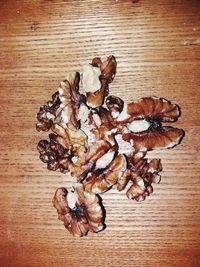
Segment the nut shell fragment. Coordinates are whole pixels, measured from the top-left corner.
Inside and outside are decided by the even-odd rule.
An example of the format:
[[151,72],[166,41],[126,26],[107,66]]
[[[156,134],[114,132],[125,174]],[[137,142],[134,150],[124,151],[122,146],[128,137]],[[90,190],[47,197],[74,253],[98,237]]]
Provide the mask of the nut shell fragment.
[[54,206],[57,210],[59,219],[64,222],[65,227],[72,235],[85,236],[89,231],[96,233],[103,229],[104,225],[103,207],[98,196],[90,192],[86,192],[82,184],[77,184],[73,191],[69,192],[64,188],[58,188],[52,201]]

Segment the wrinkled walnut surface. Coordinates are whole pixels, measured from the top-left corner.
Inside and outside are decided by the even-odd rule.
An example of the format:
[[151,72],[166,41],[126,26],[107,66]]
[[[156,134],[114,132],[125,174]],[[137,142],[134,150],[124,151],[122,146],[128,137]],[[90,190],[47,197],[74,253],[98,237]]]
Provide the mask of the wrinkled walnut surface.
[[95,232],[102,230],[104,226],[103,221],[103,210],[100,201],[99,197],[93,193],[85,191],[82,184],[76,184],[73,190],[69,192],[66,188],[58,188],[52,201],[54,206],[57,210],[59,219],[64,222],[64,225],[68,230],[71,234],[76,235],[82,236],[86,235],[88,231]]
[[[36,130],[41,131],[53,131],[49,135],[49,140],[41,140],[38,144],[37,148],[40,154],[40,159],[47,164],[47,168],[54,171],[58,170],[64,173],[70,173],[78,183],[71,192],[64,188],[58,188],[52,202],[58,213],[59,219],[63,221],[66,228],[74,235],[85,236],[89,231],[98,233],[104,226],[103,208],[98,194],[104,193],[114,186],[120,191],[128,188],[126,194],[128,198],[138,201],[142,201],[153,192],[152,183],[160,183],[160,173],[162,168],[160,159],[147,160],[146,155],[150,150],[172,148],[181,142],[185,132],[181,129],[171,127],[171,123],[177,121],[180,114],[180,107],[163,98],[153,97],[144,97],[136,101],[126,103],[120,98],[109,94],[109,84],[113,81],[116,74],[117,63],[114,56],[110,56],[105,60],[94,58],[91,63],[83,68],[83,73],[73,72],[69,73],[61,84],[58,90],[47,104],[41,107],[36,117]],[[78,90],[82,84],[82,95]]]

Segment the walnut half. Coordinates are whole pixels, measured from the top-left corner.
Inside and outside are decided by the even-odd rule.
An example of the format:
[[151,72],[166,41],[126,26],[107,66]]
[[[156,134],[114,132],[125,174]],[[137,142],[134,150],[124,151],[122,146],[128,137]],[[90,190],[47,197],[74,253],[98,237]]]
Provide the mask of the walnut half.
[[184,131],[181,129],[175,128],[168,126],[163,125],[163,123],[173,122],[177,121],[180,114],[180,109],[177,104],[173,104],[169,101],[163,98],[151,97],[145,97],[133,102],[124,105],[122,99],[111,96],[107,98],[106,103],[112,118],[111,123],[117,127],[122,135],[123,140],[131,143],[136,152],[142,151],[141,152],[153,150],[154,149],[171,148],[175,146],[180,143],[184,135]]
[[95,193],[103,193],[109,190],[112,186],[116,184],[126,169],[126,160],[124,156],[119,154],[108,164],[104,163],[104,168],[99,168],[95,170],[94,171],[86,180],[84,184],[87,191],[91,191]]
[[64,225],[71,234],[81,236],[85,236],[88,232],[88,231],[96,233],[100,231],[104,228],[104,216],[103,207],[100,200],[99,196],[94,194],[90,192],[85,192],[83,185],[79,183],[74,188],[71,192],[64,188],[58,188],[52,201],[54,206],[57,210],[59,219],[64,222]]

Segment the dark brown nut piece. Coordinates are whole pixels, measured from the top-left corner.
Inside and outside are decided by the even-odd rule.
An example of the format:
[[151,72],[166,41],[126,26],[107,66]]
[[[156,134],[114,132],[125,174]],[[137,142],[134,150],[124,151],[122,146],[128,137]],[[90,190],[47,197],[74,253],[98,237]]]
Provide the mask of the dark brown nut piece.
[[[87,191],[95,193],[103,193],[109,190],[112,186],[116,184],[126,169],[126,159],[124,155],[118,155],[109,163],[107,167],[106,160],[102,163],[104,163],[104,168],[99,168],[94,171],[93,172],[86,180],[84,184]],[[102,158],[106,156],[106,154],[105,154]],[[97,168],[97,163],[96,166]]]
[[103,140],[99,140],[90,147],[87,152],[82,154],[78,157],[76,162],[70,167],[71,175],[76,178],[78,182],[82,181],[85,179],[89,172],[93,171],[95,167],[96,161],[100,158],[111,148],[111,144],[108,142]]
[[132,118],[128,121],[130,122],[136,119],[146,118],[150,120],[161,122],[172,122],[177,121],[177,120],[180,115],[180,109],[177,104],[173,104],[169,101],[163,98],[151,97],[145,97],[135,102],[128,104],[127,108],[127,112],[131,117]]
[[180,109],[177,104],[173,104],[169,101],[163,98],[153,97],[146,97],[142,98],[137,101],[132,102],[127,105],[125,103],[122,112],[117,116],[116,120],[119,122],[124,125],[133,121],[138,120],[145,119],[148,121],[154,121],[159,123],[162,122],[173,122],[177,120],[180,115]]
[[102,107],[99,107],[99,114],[101,122],[101,126],[102,126],[109,131],[113,129],[114,128],[115,128],[113,124],[112,123],[113,120],[109,112],[106,108]]
[[72,156],[70,150],[67,148],[65,146],[62,139],[54,134],[49,134],[49,137],[50,141],[46,140],[40,140],[38,144],[37,148],[40,154],[40,159],[45,163],[47,163],[47,168],[54,171],[58,169],[60,169],[61,172],[66,173],[68,170],[70,164],[72,164],[71,159]]
[[103,106],[104,100],[107,94],[105,93],[107,89],[106,90],[106,86],[102,86],[101,89],[100,89],[95,92],[91,92],[87,93],[87,102],[88,106],[92,107],[93,108],[100,107],[102,104]]
[[124,103],[122,99],[118,97],[113,96],[109,96],[106,100],[106,104],[113,118],[114,118],[118,117],[121,112],[122,112],[124,105]]
[[36,123],[36,127],[37,131],[48,131],[51,127],[53,124],[54,120],[56,116],[56,113],[60,106],[61,102],[60,101],[59,94],[57,91],[56,93],[52,95],[52,101],[48,101],[46,105],[42,106],[36,116],[37,121]]
[[81,237],[87,235],[88,231],[96,233],[103,229],[105,225],[104,224],[103,208],[98,195],[89,192],[85,192],[82,184],[77,184],[73,191],[69,192],[64,188],[58,188],[52,201],[54,206],[57,210],[59,219],[64,222],[65,227],[72,235],[76,235]]
[[86,92],[87,96],[87,103],[90,107],[95,108],[103,105],[105,97],[108,95],[109,91],[108,85],[113,81],[114,77],[115,77],[117,64],[114,56],[109,56],[103,63],[100,58],[94,58],[92,61],[91,65],[84,69],[83,76],[83,90]]
[[152,150],[154,149],[171,148],[175,146],[180,143],[184,135],[184,131],[181,129],[179,129],[171,127],[164,126],[156,130],[156,129],[152,130],[152,129],[147,130],[142,132],[134,133],[133,132],[124,134],[122,136],[123,140],[130,142],[132,144],[136,151],[143,151],[143,152]]
[[119,181],[117,187],[119,191],[123,190],[125,188],[129,181],[133,182],[131,186],[126,193],[128,198],[133,199],[137,201],[141,201],[143,200],[153,192],[152,182],[153,183],[159,183],[160,181],[160,176],[158,173],[162,170],[162,166],[160,160],[161,159],[153,159],[149,162],[148,163],[147,159],[142,159],[130,157],[128,159],[128,165],[127,169],[124,173]]
[[102,139],[111,143],[113,146],[117,144],[116,143],[114,137],[117,133],[117,129],[112,123],[112,118],[109,112],[106,108],[102,107],[99,107],[99,109],[98,113],[101,123],[97,128],[92,131],[96,137],[97,140],[102,140]]
[[100,58],[94,58],[91,65],[93,65],[95,67],[99,67],[101,71],[100,81],[105,80],[107,84],[111,83],[112,82],[114,78],[116,73],[117,63],[115,57],[111,55],[111,56],[108,57],[107,60],[106,60],[102,62]]
[[148,151],[153,149],[162,148],[169,148],[173,147],[178,144],[179,144],[184,135],[184,131],[183,130],[167,126],[162,126],[162,122],[173,122],[177,120],[180,115],[180,110],[178,106],[173,104],[169,101],[162,98],[146,97],[136,102],[132,102],[126,106],[116,119],[120,123],[125,126],[127,130],[122,136],[125,141],[131,142],[136,151]]

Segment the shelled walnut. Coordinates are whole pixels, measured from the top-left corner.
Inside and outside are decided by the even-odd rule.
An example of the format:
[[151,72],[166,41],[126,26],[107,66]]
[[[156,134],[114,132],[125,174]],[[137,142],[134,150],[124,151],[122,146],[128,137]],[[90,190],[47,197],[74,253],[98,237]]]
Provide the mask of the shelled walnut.
[[49,134],[49,137],[50,141],[46,140],[41,140],[38,144],[37,148],[40,154],[40,159],[45,163],[47,163],[47,169],[56,171],[54,170],[60,169],[61,172],[66,173],[69,169],[69,165],[72,164],[71,160],[72,154],[71,156],[71,151],[67,148],[66,148],[62,138],[59,137],[54,134]]
[[109,56],[106,60],[102,62],[103,61],[99,58],[95,58],[93,59],[91,64],[86,66],[85,66],[83,74],[83,89],[86,93],[87,97],[87,103],[90,107],[95,108],[103,105],[105,97],[108,95],[109,91],[108,86],[113,80],[115,76],[116,72],[117,63],[114,56]]
[[[52,202],[58,213],[59,219],[63,221],[66,228],[74,235],[85,236],[89,231],[98,233],[104,226],[103,207],[98,194],[103,194],[114,186],[120,191],[128,188],[126,194],[128,198],[138,201],[143,200],[153,192],[152,184],[160,182],[161,163],[160,159],[147,159],[148,151],[157,149],[172,148],[180,143],[184,135],[184,131],[164,124],[177,121],[180,114],[180,107],[163,98],[153,97],[144,97],[136,101],[126,103],[120,98],[109,94],[109,85],[115,78],[117,63],[114,56],[110,56],[105,60],[94,58],[90,64],[84,66],[82,75],[77,72],[70,72],[61,84],[57,92],[52,96],[52,100],[40,108],[37,114],[36,130],[41,131],[53,131],[49,135],[49,140],[41,140],[37,147],[42,161],[47,164],[47,168],[54,171],[58,170],[63,173],[69,173],[77,184],[71,192],[64,188],[58,188]],[[79,93],[79,84],[81,84],[83,93]]]
[[64,226],[66,227],[68,231],[74,235],[82,236],[86,235],[88,231],[94,232],[98,232],[103,229],[104,225],[103,213],[103,209],[101,205],[101,201],[97,195],[84,191],[83,185],[79,183],[72,191],[68,191],[67,189],[63,188],[58,188],[52,201],[54,206],[57,210],[59,219],[64,222]]
[[115,157],[110,162],[106,163],[105,159],[102,165],[104,166],[97,166],[96,167],[96,168],[90,176],[88,176],[84,184],[87,191],[88,191],[96,193],[103,193],[107,191],[114,185],[118,182],[121,177],[126,169],[126,159],[123,154],[122,156],[120,154]]
[[153,192],[152,182],[153,183],[159,183],[160,181],[160,176],[159,174],[162,169],[160,159],[153,159],[148,162],[148,160],[143,158],[142,159],[135,157],[129,157],[128,160],[127,168],[125,172],[122,177],[118,180],[118,184],[117,187],[119,191],[123,190],[129,182],[129,180],[132,184],[127,191],[127,197],[131,199],[136,199],[134,200],[139,201],[143,200]]

